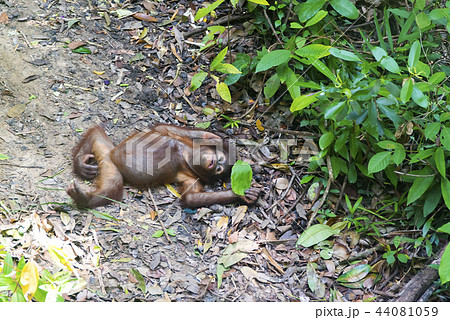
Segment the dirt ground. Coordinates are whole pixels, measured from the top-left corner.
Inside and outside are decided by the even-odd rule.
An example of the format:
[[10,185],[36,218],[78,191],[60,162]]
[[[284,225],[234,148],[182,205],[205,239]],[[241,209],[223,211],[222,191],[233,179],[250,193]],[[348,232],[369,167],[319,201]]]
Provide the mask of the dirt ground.
[[[98,210],[119,219],[115,222],[98,218],[90,212],[72,208],[64,189],[72,180],[70,152],[79,137],[78,131],[84,130],[95,123],[104,122],[107,126],[107,131],[116,143],[137,129],[141,130],[155,122],[178,122],[174,119],[187,119],[186,124],[193,125],[196,117],[178,89],[167,84],[178,70],[176,64],[159,55],[163,49],[151,50],[144,62],[128,63],[141,48],[131,41],[125,21],[115,19],[109,28],[105,28],[105,19],[89,8],[90,1],[54,1],[0,0],[0,13],[7,12],[8,22],[0,24],[0,87],[1,93],[0,152],[10,158],[0,165],[0,200],[8,210],[8,216],[1,216],[5,230],[29,219],[51,225],[48,235],[71,247],[79,276],[88,282],[85,289],[66,299],[104,301],[160,300],[183,301],[288,301],[293,296],[303,296],[292,276],[295,269],[294,265],[284,270],[284,276],[267,265],[267,259],[249,255],[247,265],[261,272],[259,282],[244,272],[226,271],[222,286],[218,290],[215,278],[218,258],[228,243],[226,230],[216,227],[221,217],[236,214],[237,206],[216,206],[200,214],[190,210],[182,210],[178,204],[171,205],[176,199],[165,187],[153,190],[157,203],[164,211],[163,219],[166,227],[177,232],[171,243],[164,237],[156,238],[151,236],[162,227],[149,215],[153,208],[148,194],[128,187],[124,205],[112,205]],[[23,247],[12,255],[21,253],[27,258],[34,258],[42,268],[52,268],[52,260],[39,249],[32,236],[12,240],[9,244],[14,248]],[[261,213],[250,207],[247,212],[246,227],[239,231],[254,240],[260,232]],[[83,41],[93,54],[74,54],[66,45],[74,41]],[[144,295],[129,269],[135,269],[145,278],[147,289]],[[153,38],[163,41],[170,31],[161,28],[148,28],[155,33]],[[289,260],[298,260],[298,254],[283,247],[280,252]],[[165,14],[169,17],[174,11],[175,3],[169,2]],[[92,264],[92,258],[97,256],[99,246],[101,250],[100,264]],[[186,75],[182,72],[181,77],[183,89],[188,84]],[[70,20],[75,18],[79,21],[69,27]],[[207,239],[213,241],[205,251]]]

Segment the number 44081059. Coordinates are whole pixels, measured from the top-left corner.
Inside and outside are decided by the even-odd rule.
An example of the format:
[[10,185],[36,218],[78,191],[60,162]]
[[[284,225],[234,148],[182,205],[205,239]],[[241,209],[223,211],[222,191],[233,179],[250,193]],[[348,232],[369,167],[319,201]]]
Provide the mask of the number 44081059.
[[385,308],[379,307],[375,312],[380,316],[384,315],[385,316],[409,316],[407,317],[416,316],[425,316],[423,317],[431,316],[433,317],[438,315],[438,307],[383,307]]

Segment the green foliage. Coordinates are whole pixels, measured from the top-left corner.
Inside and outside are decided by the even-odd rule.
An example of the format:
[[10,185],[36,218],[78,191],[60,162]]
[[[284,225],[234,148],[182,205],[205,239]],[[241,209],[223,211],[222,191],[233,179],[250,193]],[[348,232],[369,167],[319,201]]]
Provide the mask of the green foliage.
[[26,262],[22,256],[16,264],[9,252],[3,251],[3,247],[0,244],[0,253],[4,258],[0,257],[0,265],[3,265],[3,269],[0,269],[0,301],[5,302],[22,302],[26,301],[51,302],[64,302],[63,294],[71,294],[79,291],[85,287],[86,283],[81,279],[74,278],[71,271],[63,271],[52,273],[44,269],[39,273],[35,264],[32,260]]
[[[440,48],[447,46],[446,38],[450,30],[450,4],[440,8],[438,2],[412,1],[408,9],[399,6],[383,8],[381,18],[379,11],[374,12],[373,27],[350,30],[360,33],[361,44],[354,45],[345,33],[359,15],[358,9],[348,0],[309,0],[300,2],[280,0],[266,8],[271,17],[270,26],[261,11],[255,10],[254,30],[265,35],[266,42],[256,54],[237,54],[233,66],[242,73],[228,75],[224,82],[230,86],[245,77],[255,74],[265,74],[264,96],[268,101],[282,98],[290,104],[290,110],[301,126],[309,126],[309,130],[322,133],[318,143],[320,151],[310,166],[311,172],[330,174],[325,159],[330,160],[332,179],[348,178],[348,182],[354,184],[372,198],[371,186],[379,184],[395,190],[396,195],[385,200],[393,210],[383,203],[382,208],[371,211],[364,208],[359,199],[353,206],[348,198],[345,199],[351,214],[345,220],[358,232],[373,232],[380,237],[379,224],[391,224],[388,220],[395,215],[405,223],[422,229],[424,246],[430,255],[433,245],[439,242],[433,231],[447,221],[450,208],[450,80],[450,69],[444,63]],[[409,261],[401,245],[386,248],[385,258],[389,263]],[[450,255],[448,247],[441,266],[448,273]],[[275,28],[276,38],[269,38]],[[450,279],[441,275],[442,282]],[[336,26],[345,26],[341,30]]]
[[245,191],[250,188],[253,175],[252,170],[249,164],[240,160],[238,160],[233,166],[232,170],[231,175],[232,190],[237,194],[242,196],[245,195]]

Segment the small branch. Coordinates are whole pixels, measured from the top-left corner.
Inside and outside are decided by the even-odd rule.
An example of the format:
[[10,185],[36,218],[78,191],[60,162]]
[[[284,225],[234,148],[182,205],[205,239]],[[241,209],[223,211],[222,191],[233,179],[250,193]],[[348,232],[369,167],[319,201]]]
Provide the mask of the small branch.
[[282,43],[277,34],[276,31],[273,26],[271,22],[269,17],[268,17],[266,9],[264,9],[263,12],[268,24],[269,24],[270,27],[274,35],[277,40],[278,43],[281,44],[282,44]]
[[226,24],[241,20],[246,20],[252,17],[252,13],[247,13],[247,14],[235,16],[237,15],[234,15],[229,17],[227,16],[221,18],[212,23],[211,23],[206,26],[186,32],[183,33],[184,38],[187,38],[196,34],[201,33],[207,30],[208,27],[217,25]]

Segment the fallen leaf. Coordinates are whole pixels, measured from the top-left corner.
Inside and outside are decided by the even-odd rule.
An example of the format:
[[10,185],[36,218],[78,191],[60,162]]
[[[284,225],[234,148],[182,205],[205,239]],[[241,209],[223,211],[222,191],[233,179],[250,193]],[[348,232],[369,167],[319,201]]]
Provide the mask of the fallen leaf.
[[134,12],[133,17],[139,20],[147,21],[152,22],[158,22],[158,20],[152,16],[147,14],[141,13],[135,13]]
[[8,117],[12,118],[20,116],[25,110],[26,106],[27,105],[22,103],[14,106],[8,110],[7,115]]
[[86,44],[85,42],[81,41],[72,41],[68,46],[69,49],[74,50]]
[[9,23],[9,19],[7,13],[4,12],[0,14],[0,23],[3,24],[7,24]]
[[243,205],[238,207],[232,217],[232,225],[234,226],[238,224],[244,218],[245,214],[246,213],[248,208],[246,205]]

